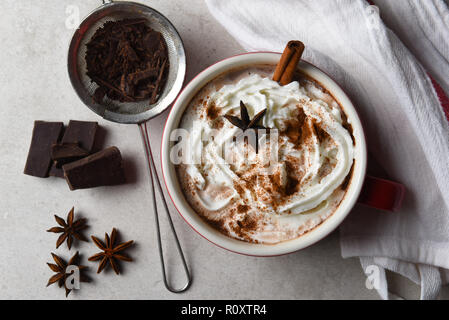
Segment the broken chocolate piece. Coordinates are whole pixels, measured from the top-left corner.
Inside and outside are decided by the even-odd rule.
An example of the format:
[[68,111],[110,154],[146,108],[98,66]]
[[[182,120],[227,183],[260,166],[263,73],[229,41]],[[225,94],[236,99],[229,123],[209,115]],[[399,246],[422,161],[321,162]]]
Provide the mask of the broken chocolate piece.
[[62,122],[57,122],[35,121],[31,143],[24,171],[24,174],[43,178],[48,176],[49,169],[52,162],[50,153],[52,145],[58,141],[64,126]]
[[158,71],[156,68],[152,68],[151,66],[141,71],[140,70],[128,75],[128,82],[134,84],[134,85],[138,84],[139,81],[150,78],[150,77],[154,77],[154,78],[158,76]]
[[64,143],[78,143],[79,147],[85,150],[89,153],[91,152],[94,146],[95,138],[98,126],[97,122],[82,121],[74,120],[70,120],[61,142]]
[[63,136],[61,143],[77,143],[79,147],[87,151],[87,154],[83,156],[63,159],[59,159],[52,164],[50,171],[52,176],[59,177],[63,177],[62,169],[62,165],[78,160],[83,157],[91,153],[94,147],[96,134],[98,127],[98,122],[81,121],[75,120],[70,120],[69,124]]
[[97,30],[86,45],[87,49],[85,56],[87,74],[99,87],[94,93],[93,98],[97,103],[101,103],[106,95],[109,99],[127,102],[140,101],[150,99],[150,104],[155,103],[160,96],[167,80],[169,68],[168,50],[167,45],[162,34],[152,29],[146,24],[147,20],[143,19],[125,19],[118,21],[109,21]]
[[110,147],[85,158],[64,165],[63,168],[65,178],[71,190],[90,188],[94,187],[121,184],[126,182],[120,151],[117,147]]
[[89,155],[89,152],[84,149],[80,147],[78,143],[73,143],[69,142],[71,143],[61,143],[53,144],[51,150],[51,154],[52,160],[65,160],[78,159]]
[[150,104],[154,104],[157,101],[156,96],[156,95],[159,91],[159,87],[161,83],[163,73],[164,73],[165,68],[167,61],[167,59],[164,59],[160,71],[159,70],[159,75],[155,83],[155,88],[152,93],[151,99],[150,100]]
[[162,41],[160,33],[153,30],[150,31],[150,32],[145,35],[143,39],[143,43],[145,47],[149,52],[153,52],[157,50],[161,41]]

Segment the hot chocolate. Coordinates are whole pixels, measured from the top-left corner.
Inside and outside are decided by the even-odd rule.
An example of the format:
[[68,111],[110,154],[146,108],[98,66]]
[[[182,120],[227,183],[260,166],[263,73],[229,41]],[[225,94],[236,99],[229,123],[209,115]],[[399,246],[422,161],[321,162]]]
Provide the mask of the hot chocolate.
[[[276,243],[296,238],[318,226],[337,209],[345,194],[351,175],[354,158],[354,142],[351,126],[342,108],[329,92],[315,81],[300,73],[295,74],[294,81],[283,86],[271,79],[275,66],[267,65],[255,65],[228,72],[211,81],[196,94],[185,111],[179,126],[189,133],[189,160],[176,165],[178,178],[186,199],[195,211],[213,227],[232,238],[255,243]],[[245,138],[249,130],[242,132],[236,124],[228,120],[229,115],[248,122],[266,108],[259,122],[252,124],[254,128],[269,128],[257,130],[258,149],[250,143],[251,137]],[[246,108],[248,116],[242,110],[242,103]]]

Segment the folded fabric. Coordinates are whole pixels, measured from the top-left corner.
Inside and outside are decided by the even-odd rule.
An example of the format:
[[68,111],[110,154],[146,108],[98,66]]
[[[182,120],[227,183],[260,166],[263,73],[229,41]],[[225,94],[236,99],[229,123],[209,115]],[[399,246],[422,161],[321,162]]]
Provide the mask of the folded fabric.
[[425,1],[419,0],[374,0],[375,5],[379,7],[382,19],[389,28],[394,32],[413,54],[423,66],[435,79],[442,87],[447,95],[449,95],[449,15],[447,4],[449,0],[444,1],[440,0],[429,0]]
[[[265,0],[229,1],[205,0],[212,14],[248,51],[268,50],[281,52],[289,40],[298,39],[307,44],[303,58],[327,72],[341,85],[353,101],[362,119],[367,137],[371,163],[375,162],[384,170],[386,177],[404,184],[407,192],[402,209],[396,213],[387,213],[357,205],[340,228],[342,257],[359,257],[364,271],[369,275],[373,266],[379,270],[379,284],[376,288],[384,300],[389,298],[385,269],[399,273],[422,285],[421,299],[436,298],[442,283],[446,282],[439,268],[449,269],[449,125],[441,103],[443,90],[436,91],[428,72],[439,80],[446,80],[444,70],[448,70],[449,50],[440,37],[447,35],[448,9],[442,0],[428,0],[424,6],[421,1],[410,1],[406,22],[413,22],[420,27],[409,28],[403,25],[397,30],[420,32],[421,43],[412,48],[422,59],[422,63],[430,68],[426,71],[405,45],[381,20],[378,8],[363,0],[316,1],[302,0]],[[396,10],[389,19],[392,24],[402,24],[402,19],[394,20],[395,15],[404,16]],[[432,47],[434,58],[422,50],[422,46]],[[415,36],[411,35],[403,41],[413,41]],[[385,11],[395,7],[387,4]]]

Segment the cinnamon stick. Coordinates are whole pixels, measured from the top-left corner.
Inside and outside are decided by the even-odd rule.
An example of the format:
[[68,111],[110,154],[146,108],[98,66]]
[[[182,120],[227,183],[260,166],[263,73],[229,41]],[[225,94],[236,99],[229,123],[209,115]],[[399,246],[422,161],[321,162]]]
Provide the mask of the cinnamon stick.
[[273,80],[278,81],[281,85],[285,85],[291,82],[293,78],[294,73],[303,53],[305,46],[301,41],[293,40],[288,42],[287,46],[284,50],[279,62],[277,65],[273,75]]

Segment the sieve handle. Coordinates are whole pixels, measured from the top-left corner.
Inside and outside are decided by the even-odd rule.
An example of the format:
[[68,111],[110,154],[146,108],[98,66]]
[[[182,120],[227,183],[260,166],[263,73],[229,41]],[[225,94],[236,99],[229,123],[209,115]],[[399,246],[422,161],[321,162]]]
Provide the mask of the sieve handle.
[[[155,219],[157,238],[159,252],[162,271],[163,278],[165,286],[168,290],[174,293],[180,293],[186,291],[191,284],[192,278],[189,270],[173,224],[163,192],[154,162],[146,123],[140,123],[139,127],[143,143],[148,166],[153,204],[153,208]],[[173,234],[179,255],[180,255],[187,280],[186,284],[181,289],[175,289],[169,284],[167,279],[161,238],[158,211],[155,194],[154,182],[155,180],[158,187],[159,193],[162,200],[169,224]]]

